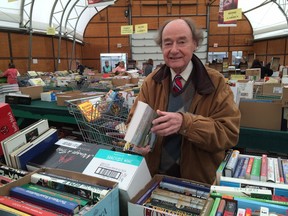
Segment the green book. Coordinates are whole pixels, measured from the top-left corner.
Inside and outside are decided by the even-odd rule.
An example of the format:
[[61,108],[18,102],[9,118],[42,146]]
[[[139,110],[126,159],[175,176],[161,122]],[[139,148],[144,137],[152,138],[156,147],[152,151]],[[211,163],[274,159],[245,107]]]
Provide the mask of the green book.
[[251,176],[250,175],[251,180],[261,181],[260,180],[261,164],[262,160],[261,157],[255,157],[254,160],[252,167]]
[[215,216],[219,205],[221,200],[221,198],[217,197],[216,197],[211,210],[209,216]]
[[41,186],[35,184],[29,183],[30,184],[25,184],[20,187],[36,192],[43,194],[48,195],[65,200],[75,202],[82,207],[91,204],[91,200],[72,194],[64,192],[56,191],[58,190],[51,189]]

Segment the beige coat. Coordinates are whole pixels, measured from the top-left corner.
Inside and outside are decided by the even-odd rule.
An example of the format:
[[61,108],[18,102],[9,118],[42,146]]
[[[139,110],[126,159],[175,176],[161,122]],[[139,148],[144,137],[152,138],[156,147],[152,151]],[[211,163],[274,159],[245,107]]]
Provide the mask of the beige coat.
[[[222,75],[216,70],[209,68],[205,68],[201,61],[195,55],[192,57],[193,67],[193,74],[192,79],[195,86],[196,92],[188,112],[183,113],[183,122],[179,132],[182,136],[180,167],[181,178],[184,178],[206,183],[212,184],[215,179],[216,171],[220,163],[224,159],[225,150],[234,147],[238,141],[240,122],[240,112],[234,101],[232,92],[230,88],[226,83]],[[130,112],[128,119],[129,122],[136,106],[137,100],[139,100],[147,103],[155,110],[159,109],[163,111],[167,110],[171,78],[170,69],[164,64],[158,71],[154,71],[145,79],[135,103]],[[163,137],[158,136],[154,150],[145,157],[152,176],[157,173],[159,168]]]

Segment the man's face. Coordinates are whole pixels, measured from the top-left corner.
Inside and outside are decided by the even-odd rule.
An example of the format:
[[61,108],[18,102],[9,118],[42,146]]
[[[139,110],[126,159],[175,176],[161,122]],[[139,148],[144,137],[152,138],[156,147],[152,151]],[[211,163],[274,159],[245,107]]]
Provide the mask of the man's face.
[[189,27],[184,20],[179,19],[169,22],[165,27],[162,33],[162,51],[165,63],[171,68],[178,74],[184,71],[192,57],[193,53],[196,48],[196,43],[192,39],[192,33]]

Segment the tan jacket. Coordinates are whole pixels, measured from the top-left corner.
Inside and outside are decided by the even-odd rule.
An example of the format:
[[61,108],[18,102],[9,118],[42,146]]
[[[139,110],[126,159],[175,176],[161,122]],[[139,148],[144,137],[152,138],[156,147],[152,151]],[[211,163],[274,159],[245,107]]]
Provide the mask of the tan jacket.
[[[181,154],[180,165],[181,178],[189,179],[210,184],[215,180],[216,171],[220,163],[224,159],[225,150],[233,147],[237,145],[240,125],[240,112],[234,101],[232,92],[230,88],[226,83],[222,75],[216,70],[209,68],[205,68],[201,61],[194,54],[192,58],[193,66],[193,75],[192,79],[195,86],[196,92],[188,112],[183,113],[183,122],[179,132],[182,136]],[[148,103],[154,110],[158,110],[166,111],[168,103],[171,76],[170,69],[164,64],[158,71],[154,71],[145,79],[138,96],[129,114],[128,123],[132,116],[138,100]],[[158,136],[154,150],[145,157],[152,176],[157,173],[159,168],[163,137]]]

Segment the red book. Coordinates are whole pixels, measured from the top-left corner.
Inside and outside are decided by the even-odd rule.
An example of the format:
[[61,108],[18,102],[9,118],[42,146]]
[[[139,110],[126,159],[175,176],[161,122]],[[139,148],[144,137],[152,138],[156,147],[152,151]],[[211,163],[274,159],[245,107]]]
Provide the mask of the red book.
[[19,210],[28,214],[40,216],[42,215],[45,216],[59,216],[59,213],[54,213],[49,210],[46,210],[41,207],[25,202],[21,200],[16,199],[11,197],[5,196],[0,196],[0,203],[4,205],[8,206],[17,210]]
[[249,162],[248,160],[248,165],[246,171],[245,177],[246,179],[250,179],[251,172],[252,170],[252,166],[254,161],[254,157],[250,157]]
[[267,155],[265,154],[262,155],[261,167],[260,180],[265,182],[267,181],[268,163]]
[[[16,121],[11,108],[9,104],[5,103],[0,103],[0,114],[1,118],[0,125],[0,141],[1,141],[15,133],[19,130],[19,128]],[[3,155],[2,144],[0,147],[0,156],[2,156]]]

